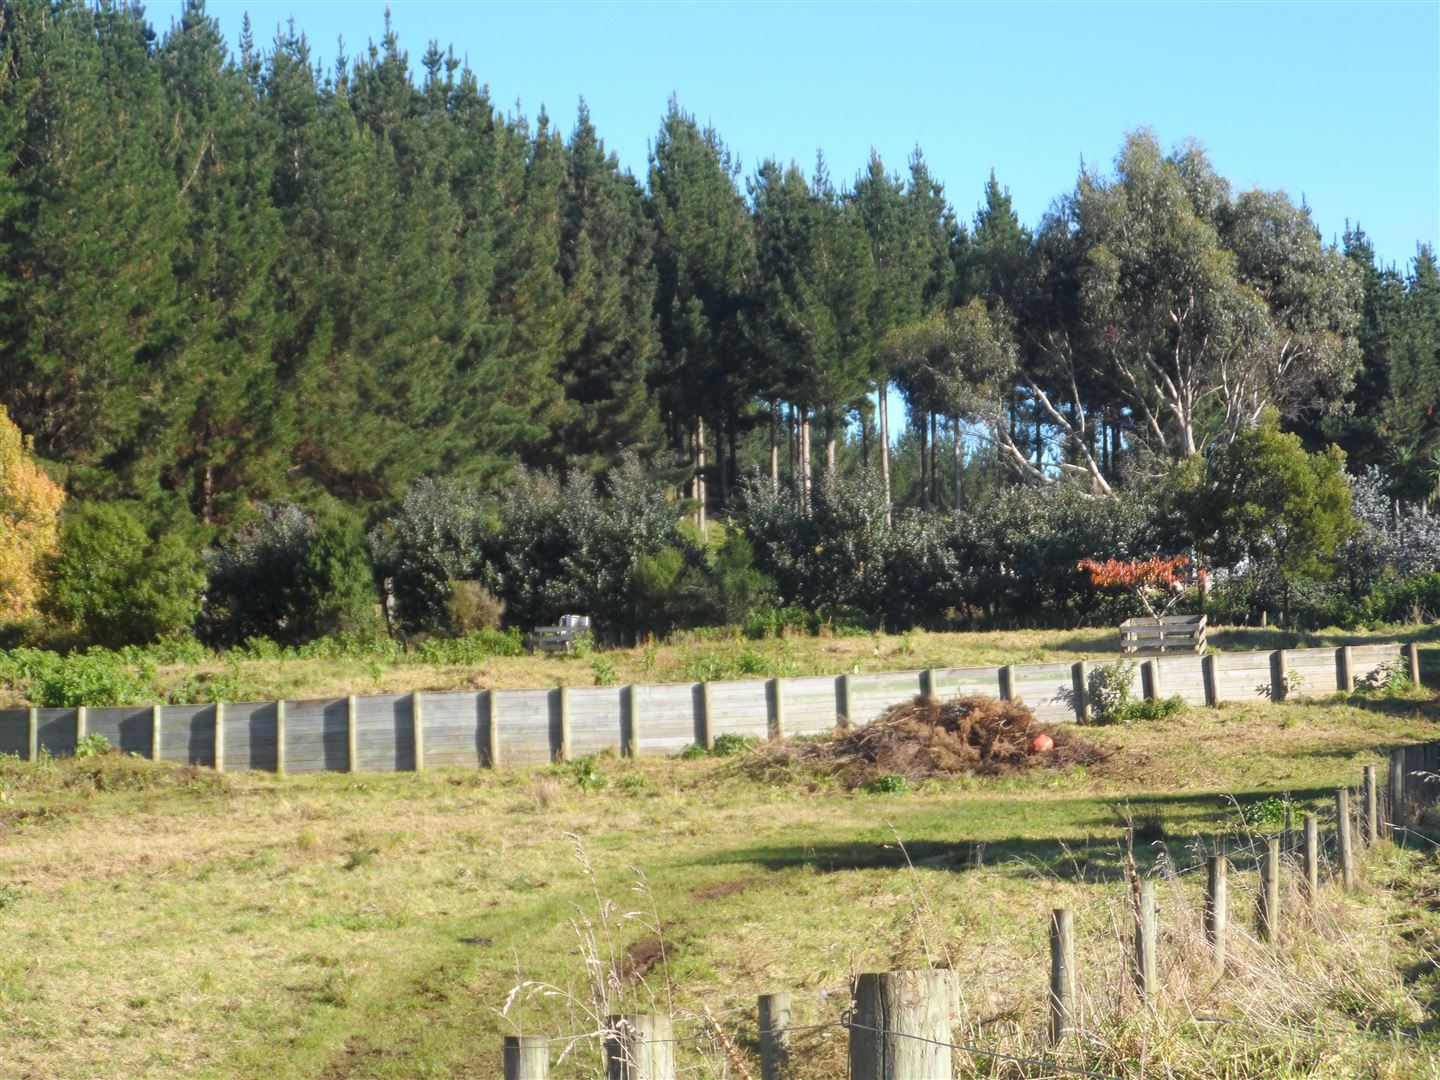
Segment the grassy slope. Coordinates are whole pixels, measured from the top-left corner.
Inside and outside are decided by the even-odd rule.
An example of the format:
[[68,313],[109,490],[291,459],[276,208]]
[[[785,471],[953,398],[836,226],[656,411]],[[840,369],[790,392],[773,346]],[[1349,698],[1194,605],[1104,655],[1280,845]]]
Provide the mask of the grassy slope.
[[[756,641],[713,633],[678,635],[674,642],[602,652],[618,683],[651,683],[762,675],[810,675],[1033,663],[1118,655],[1118,634],[1112,628],[994,633],[926,633],[832,637],[789,637]],[[222,680],[228,701],[338,697],[351,693],[403,693],[412,691],[497,687],[517,689],[595,683],[594,659],[562,656],[492,657],[474,667],[395,664],[363,659],[262,661],[215,661],[206,665],[162,668],[156,681],[166,700],[177,702],[208,699],[206,686]],[[1422,664],[1429,685],[1440,685],[1440,643],[1440,626],[1369,632],[1329,631],[1306,633],[1240,628],[1216,629],[1208,637],[1213,648],[1224,651],[1326,646],[1363,641],[1422,640]],[[29,704],[22,691],[0,687],[0,708]]]
[[[1078,906],[1093,1064],[1138,1075],[1164,1058],[1175,1075],[1426,1076],[1432,1061],[1403,1032],[1435,1027],[1435,976],[1419,956],[1440,943],[1440,862],[1376,853],[1363,890],[1291,919],[1280,955],[1240,943],[1239,972],[1217,987],[1193,939],[1196,873],[1163,886],[1167,994],[1155,1013],[1136,1012],[1125,991],[1117,803],[1162,818],[1170,839],[1137,855],[1192,863],[1202,837],[1237,822],[1228,795],[1246,803],[1280,790],[1318,804],[1394,743],[1433,738],[1440,705],[1420,698],[1203,709],[1156,725],[1094,732],[1124,753],[1100,773],[953,782],[898,796],[856,796],[824,787],[757,785],[726,762],[600,761],[606,787],[582,791],[571,769],[287,779],[253,774],[228,777],[114,760],[0,767],[0,1076],[395,1077],[496,1075],[500,1035],[516,1027],[553,1034],[592,1030],[596,1011],[660,1006],[692,1019],[706,1005],[743,1041],[753,1033],[753,995],[778,988],[796,991],[796,1023],[834,1019],[851,973],[948,960],[964,972],[969,1039],[1030,1051],[1042,1017],[1046,912],[1054,905]],[[673,947],[645,979],[595,986],[584,959],[588,941],[606,970],[659,925]],[[843,1076],[843,1033],[828,1028],[804,1035],[802,1077]],[[579,1043],[556,1076],[594,1075],[594,1048]],[[1234,922],[1247,925],[1253,873],[1235,874]],[[685,1060],[712,1076],[717,1060],[689,1042]],[[1196,1025],[1196,1012],[1228,1021]]]

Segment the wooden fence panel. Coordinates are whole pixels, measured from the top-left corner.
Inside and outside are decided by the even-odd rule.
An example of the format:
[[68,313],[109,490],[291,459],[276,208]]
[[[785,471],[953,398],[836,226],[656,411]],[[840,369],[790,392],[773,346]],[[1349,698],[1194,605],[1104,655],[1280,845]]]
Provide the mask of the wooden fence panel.
[[487,763],[489,740],[489,690],[423,694],[422,703],[424,758],[427,768],[453,766],[476,768]]
[[1214,663],[1217,699],[1221,701],[1270,701],[1269,688],[1273,682],[1271,652],[1249,653],[1216,653]]
[[[923,691],[923,673],[918,671],[895,673],[872,673],[851,675],[849,684],[851,699],[847,718],[854,724],[865,724],[879,718],[889,707],[911,700]],[[787,727],[791,721],[787,711]],[[787,692],[791,682],[787,679]]]
[[414,769],[415,761],[411,694],[359,697],[356,703],[356,732],[355,741],[359,771],[389,772]]
[[76,747],[76,728],[77,710],[72,708],[40,708],[38,712],[38,747],[55,757],[73,754]]
[[215,763],[214,725],[215,721],[215,705],[167,705],[162,710],[160,746],[160,756],[162,760],[213,767]]
[[[252,770],[275,771],[277,758],[276,751],[277,717],[276,702],[225,703],[223,730],[223,760],[226,771]],[[144,719],[146,724],[150,724],[150,714],[147,708]],[[164,740],[164,719],[162,715],[162,745]]]
[[760,680],[742,680],[710,683],[710,723],[712,738],[725,734],[737,734],[765,738],[769,732],[769,696],[767,682]]
[[1000,692],[999,670],[994,667],[975,668],[938,668],[933,670],[936,696],[946,699],[978,693],[998,697]]
[[493,691],[499,720],[500,755],[502,766],[548,763],[556,759],[560,747],[559,696],[558,688],[549,690]]
[[785,678],[780,683],[783,696],[784,731],[787,735],[816,734],[833,730],[841,713],[843,692],[841,678],[832,676]]
[[1369,677],[1378,675],[1381,669],[1403,659],[1403,647],[1397,644],[1363,645],[1351,645],[1352,672],[1356,685],[1361,684]]
[[702,692],[700,683],[662,685],[638,685],[634,687],[635,721],[638,732],[637,754],[643,756],[666,756],[680,753],[688,746],[702,742],[703,736],[699,722],[702,703]]
[[1202,659],[1199,655],[1171,655],[1151,659],[1157,664],[1160,686],[1160,697],[1178,696],[1189,705],[1203,706],[1207,703]]
[[1075,712],[1069,696],[1073,688],[1073,669],[1070,663],[1018,666],[1014,668],[1014,696],[1028,706],[1040,721],[1046,723],[1061,723],[1075,720]]
[[345,699],[286,702],[286,769],[290,774],[318,771],[347,771],[349,767],[348,707]]
[[1336,649],[1286,649],[1284,653],[1286,669],[1290,675],[1290,698],[1322,696],[1333,693],[1337,690],[1336,664]]
[[29,756],[29,709],[19,710],[0,710],[0,754],[10,754],[24,758]]
[[86,734],[96,734],[105,738],[111,746],[127,754],[135,754],[147,758],[151,757],[152,723],[152,711],[150,706],[128,706],[124,707],[99,707],[87,709]]
[[618,686],[570,688],[568,692],[569,709],[570,751],[576,757],[608,751],[620,753],[622,748],[622,722],[624,711],[623,688]]

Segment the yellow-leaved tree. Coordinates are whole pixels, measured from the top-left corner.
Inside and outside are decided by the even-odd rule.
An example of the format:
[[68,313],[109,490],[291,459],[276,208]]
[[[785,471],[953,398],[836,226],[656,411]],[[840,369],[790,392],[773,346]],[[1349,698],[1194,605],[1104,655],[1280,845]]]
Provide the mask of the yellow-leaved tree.
[[65,497],[62,489],[47,476],[34,459],[30,442],[10,419],[5,407],[0,406],[0,622],[24,619],[34,613],[41,590],[45,560],[56,551],[59,513]]

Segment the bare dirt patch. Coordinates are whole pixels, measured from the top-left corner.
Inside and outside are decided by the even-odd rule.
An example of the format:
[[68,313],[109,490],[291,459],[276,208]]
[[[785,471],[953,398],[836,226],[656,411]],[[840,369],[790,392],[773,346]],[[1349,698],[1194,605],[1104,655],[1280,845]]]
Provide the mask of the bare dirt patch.
[[720,899],[743,892],[755,884],[755,878],[744,878],[725,882],[717,883],[693,889],[691,895],[696,901],[711,901]]

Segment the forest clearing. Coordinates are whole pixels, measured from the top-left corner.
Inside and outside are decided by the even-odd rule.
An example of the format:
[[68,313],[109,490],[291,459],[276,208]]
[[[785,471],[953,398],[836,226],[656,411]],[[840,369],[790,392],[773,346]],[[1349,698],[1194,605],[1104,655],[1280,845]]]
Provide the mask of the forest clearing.
[[[503,1033],[591,1033],[599,995],[611,1011],[673,1011],[687,1035],[706,1036],[706,1008],[743,1052],[754,1047],[756,994],[791,991],[796,1028],[838,1020],[854,973],[948,963],[966,974],[965,1042],[1016,1053],[1043,1044],[1046,924],[1051,907],[1077,908],[1086,1035],[1063,1061],[1113,1074],[1142,1075],[1163,1058],[1172,1076],[1434,1076],[1440,862],[1422,838],[1362,854],[1356,890],[1327,889],[1310,909],[1287,882],[1285,927],[1273,949],[1252,941],[1253,867],[1236,855],[1230,904],[1238,968],[1218,982],[1206,974],[1180,916],[1196,906],[1201,874],[1177,875],[1222,836],[1236,849],[1277,823],[1276,808],[1288,796],[1295,815],[1320,806],[1395,745],[1434,739],[1436,697],[1417,691],[1274,705],[1229,705],[1147,723],[1084,728],[1113,757],[1093,767],[890,786],[891,794],[850,791],[819,772],[755,778],[745,757],[635,760],[604,756],[528,769],[290,778],[171,767],[110,755],[0,766],[0,1027],[0,1071],[13,1077],[162,1076],[416,1077],[497,1075]],[[1148,1010],[1126,997],[1123,830],[1127,816],[1136,827],[1135,859],[1161,888],[1164,990]],[[822,1026],[796,1036],[796,1077],[844,1077],[844,1031]],[[581,1039],[554,1066],[553,1076],[599,1076],[599,1044]],[[725,1055],[705,1036],[682,1047],[701,1075],[725,1075]],[[1037,1076],[981,1058],[965,1058],[959,1075]]]

